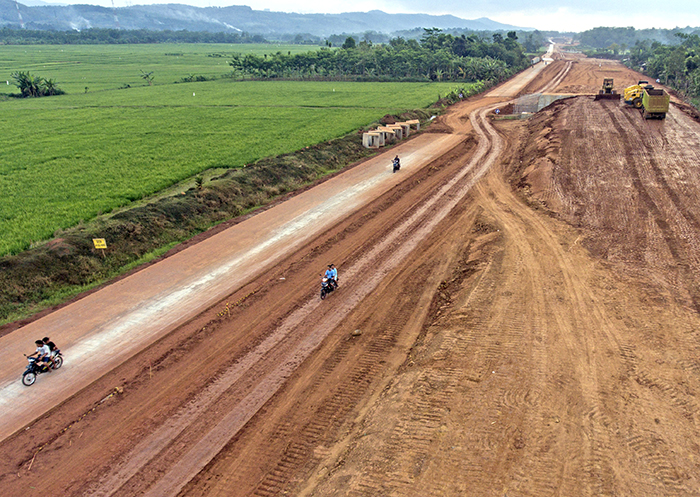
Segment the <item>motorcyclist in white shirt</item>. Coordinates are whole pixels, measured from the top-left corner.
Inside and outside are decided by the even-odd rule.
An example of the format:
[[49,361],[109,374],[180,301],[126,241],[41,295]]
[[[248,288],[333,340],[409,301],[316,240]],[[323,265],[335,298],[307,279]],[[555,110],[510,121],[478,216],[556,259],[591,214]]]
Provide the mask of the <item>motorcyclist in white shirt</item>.
[[37,356],[37,365],[44,368],[48,371],[50,371],[49,363],[50,359],[51,352],[49,346],[44,343],[43,340],[36,340],[35,343],[36,347],[36,351],[27,357]]

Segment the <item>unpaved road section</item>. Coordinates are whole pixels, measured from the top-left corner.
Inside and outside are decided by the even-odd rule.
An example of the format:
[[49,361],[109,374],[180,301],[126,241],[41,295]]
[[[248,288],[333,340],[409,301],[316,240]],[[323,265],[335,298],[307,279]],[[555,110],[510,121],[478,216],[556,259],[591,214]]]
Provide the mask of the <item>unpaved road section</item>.
[[[388,495],[700,495],[697,397],[700,391],[698,288],[700,193],[697,173],[700,127],[675,107],[664,122],[650,122],[618,102],[577,97],[557,102],[530,120],[489,122],[487,117],[500,98],[473,99],[456,106],[435,129],[461,138],[443,155],[299,246],[217,304],[168,333],[2,443],[0,486],[7,496],[58,490],[65,495],[348,495],[367,496]],[[619,65],[565,58],[554,52],[553,59],[527,87],[534,92],[559,79],[547,92],[594,94],[606,76],[621,87],[639,78]],[[341,267],[341,288],[321,303],[317,296],[317,273],[330,261]]]
[[[460,141],[460,136],[452,134],[424,134],[393,149],[391,153],[401,155],[403,164],[400,176],[391,174],[389,153],[383,154],[322,184],[163,261],[9,334],[0,338],[0,439],[4,439],[36,417],[91,383],[95,379],[242,286],[253,277],[346,216],[380,195]],[[33,341],[48,334],[61,348],[66,358],[65,366],[53,376],[61,378],[49,382],[42,376],[29,390],[18,381],[26,362],[21,354],[32,352]]]

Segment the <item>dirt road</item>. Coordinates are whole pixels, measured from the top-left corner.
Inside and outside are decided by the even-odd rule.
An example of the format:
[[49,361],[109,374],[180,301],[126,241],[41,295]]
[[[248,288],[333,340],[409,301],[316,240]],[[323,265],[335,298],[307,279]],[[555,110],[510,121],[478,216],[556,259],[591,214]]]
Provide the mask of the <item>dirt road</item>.
[[[458,137],[442,155],[355,212],[286,252],[275,264],[211,308],[155,339],[153,343],[2,443],[0,487],[7,496],[60,489],[63,495],[417,495],[567,495],[700,495],[697,397],[700,392],[700,288],[696,282],[700,253],[699,125],[675,107],[664,122],[646,121],[619,102],[577,97],[558,101],[529,120],[490,121],[491,111],[504,97],[494,96],[467,101],[453,108],[429,135]],[[599,61],[571,59],[551,62],[527,85],[529,90],[592,95],[606,77],[613,77],[619,89],[639,77],[620,66]],[[317,299],[317,272],[330,261],[340,267],[341,288],[322,302]]]
[[[398,183],[460,141],[458,134],[421,135],[396,147],[392,152],[404,158],[401,175],[391,174],[389,154],[374,158],[352,169],[224,231],[151,267],[130,276],[20,329],[0,338],[0,441],[103,375],[175,328],[218,302],[293,251]],[[17,380],[26,364],[23,354],[32,352],[31,343],[48,334],[58,343],[67,360],[59,382],[39,381],[29,390]]]

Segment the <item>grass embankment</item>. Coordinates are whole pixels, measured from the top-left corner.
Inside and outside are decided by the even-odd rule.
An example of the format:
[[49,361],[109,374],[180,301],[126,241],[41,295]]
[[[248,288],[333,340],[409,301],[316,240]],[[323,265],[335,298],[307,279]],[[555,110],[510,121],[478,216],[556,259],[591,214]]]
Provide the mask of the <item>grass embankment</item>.
[[[354,133],[344,137],[276,157],[263,159],[244,168],[232,168],[212,177],[209,171],[187,182],[193,185],[177,194],[165,196],[147,203],[67,229],[50,241],[16,255],[0,258],[0,285],[4,290],[0,298],[0,324],[25,317],[44,308],[49,307],[102,283],[134,267],[161,255],[173,246],[226,220],[234,218],[266,204],[286,193],[299,189],[375,152],[362,147],[361,135]],[[104,255],[93,247],[92,238],[105,238],[109,246]],[[430,113],[407,113],[408,117],[425,119]]]

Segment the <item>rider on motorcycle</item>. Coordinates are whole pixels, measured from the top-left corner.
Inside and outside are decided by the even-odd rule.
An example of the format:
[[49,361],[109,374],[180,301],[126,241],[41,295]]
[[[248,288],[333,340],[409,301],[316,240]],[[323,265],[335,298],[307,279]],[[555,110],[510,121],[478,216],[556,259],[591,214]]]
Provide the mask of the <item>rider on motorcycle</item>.
[[44,368],[50,372],[49,364],[51,353],[49,346],[44,343],[43,340],[36,340],[35,344],[37,347],[36,351],[28,356],[26,357],[31,357],[37,354],[37,358],[36,362],[37,366]]
[[335,269],[333,264],[328,264],[328,268],[325,272],[324,277],[328,279],[329,284],[330,284],[335,288],[337,288],[337,270]]

